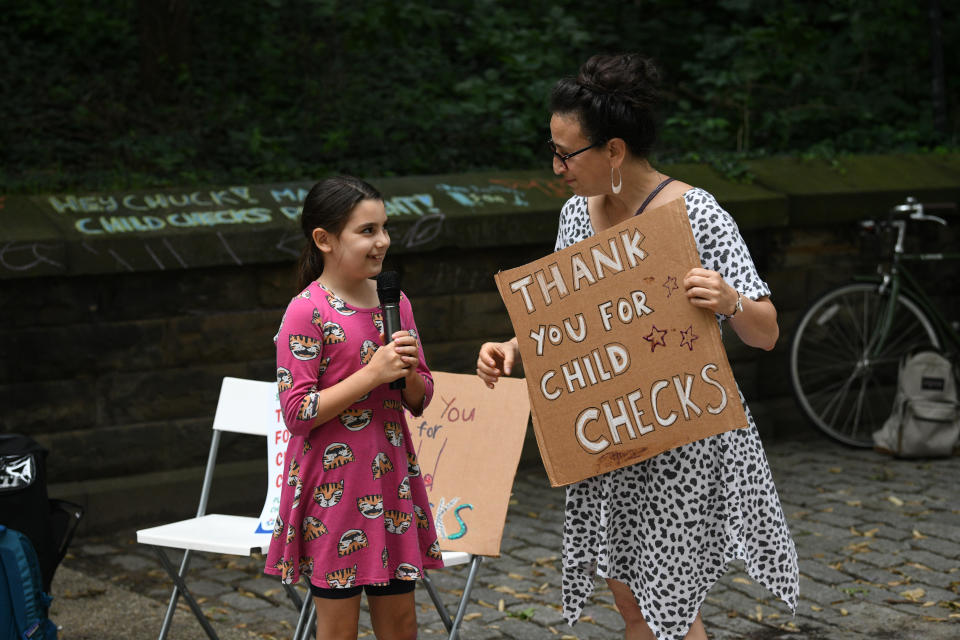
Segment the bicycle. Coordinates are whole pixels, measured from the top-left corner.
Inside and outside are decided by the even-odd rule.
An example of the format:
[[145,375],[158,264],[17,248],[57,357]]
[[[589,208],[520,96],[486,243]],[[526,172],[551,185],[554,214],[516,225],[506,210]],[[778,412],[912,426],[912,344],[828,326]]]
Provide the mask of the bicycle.
[[[926,293],[917,278],[910,273],[905,263],[960,260],[960,253],[908,253],[903,249],[909,222],[922,221],[948,225],[945,219],[926,213],[926,209],[956,209],[954,204],[923,204],[910,197],[905,203],[894,207],[886,220],[863,220],[860,224],[865,231],[896,231],[896,241],[888,264],[881,260],[875,275],[853,277],[854,282],[836,287],[814,300],[803,313],[793,336],[790,351],[790,372],[793,391],[802,410],[815,425],[830,437],[855,447],[873,447],[872,434],[890,414],[896,389],[898,366],[902,356],[916,349],[934,348],[955,356],[960,350],[960,334],[956,323],[949,322]],[[894,220],[897,213],[910,215]]]

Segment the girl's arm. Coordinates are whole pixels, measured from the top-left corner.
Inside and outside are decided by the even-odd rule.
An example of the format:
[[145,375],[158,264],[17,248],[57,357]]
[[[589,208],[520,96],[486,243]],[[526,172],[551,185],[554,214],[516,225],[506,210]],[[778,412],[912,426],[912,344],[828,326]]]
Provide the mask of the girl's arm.
[[315,306],[309,299],[295,298],[288,307],[277,338],[277,357],[279,396],[286,426],[293,435],[305,436],[313,429],[336,417],[360,398],[377,386],[404,376],[416,360],[405,352],[402,345],[393,343],[380,347],[374,354],[369,363],[337,383],[319,390],[318,380],[323,376],[329,362],[329,356],[324,356],[322,324],[313,322]]
[[[401,394],[404,405],[415,416],[420,416],[432,399],[434,388],[432,375],[426,363],[411,305],[408,298],[403,294],[400,305],[401,325],[405,330],[394,334],[401,343],[407,344],[416,349],[415,353],[405,352],[415,358],[415,363],[411,360],[405,376],[406,385]],[[405,337],[400,334],[407,333]]]

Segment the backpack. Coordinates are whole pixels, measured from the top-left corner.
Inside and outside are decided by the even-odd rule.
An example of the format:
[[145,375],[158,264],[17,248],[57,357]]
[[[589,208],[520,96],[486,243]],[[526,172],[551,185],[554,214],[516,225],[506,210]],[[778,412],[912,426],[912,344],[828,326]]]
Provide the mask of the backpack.
[[0,438],[0,524],[20,532],[28,538],[37,557],[44,590],[50,592],[55,570],[62,560],[84,511],[82,507],[67,501],[48,498],[46,478],[46,450],[30,437],[19,434],[2,434]]
[[24,534],[0,524],[0,637],[13,640],[57,640],[57,627],[48,617],[49,606],[52,599],[42,588],[42,580],[37,556],[30,541]]
[[880,429],[873,434],[875,448],[879,451],[905,458],[950,456],[960,439],[960,416],[954,367],[948,358],[936,351],[920,350],[906,355],[901,359],[892,413]]

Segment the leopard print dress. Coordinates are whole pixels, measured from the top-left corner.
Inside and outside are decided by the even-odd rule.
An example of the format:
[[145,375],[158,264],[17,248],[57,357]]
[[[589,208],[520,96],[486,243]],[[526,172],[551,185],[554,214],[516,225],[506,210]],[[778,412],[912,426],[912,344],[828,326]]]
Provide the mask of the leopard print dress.
[[[753,418],[744,404],[749,426],[675,448],[645,461],[567,486],[564,532],[562,594],[564,619],[573,626],[593,590],[596,576],[618,580],[630,586],[648,624],[658,640],[680,640],[685,636],[710,590],[734,559],[744,560],[747,573],[795,611],[799,591],[797,557]],[[683,194],[703,267],[720,272],[730,285],[753,300],[771,293],[766,283],[760,278],[735,222],[710,193],[696,187]],[[574,196],[563,206],[556,245],[557,251],[594,234],[584,197]]]

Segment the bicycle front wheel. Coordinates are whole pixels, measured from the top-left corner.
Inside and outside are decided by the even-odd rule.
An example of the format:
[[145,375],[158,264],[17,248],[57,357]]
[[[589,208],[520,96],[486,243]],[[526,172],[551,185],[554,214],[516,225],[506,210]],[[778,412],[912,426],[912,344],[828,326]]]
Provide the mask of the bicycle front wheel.
[[846,444],[861,447],[873,447],[872,433],[879,428],[890,414],[896,390],[899,361],[904,354],[916,348],[940,346],[932,323],[916,303],[901,294],[893,306],[889,329],[883,334],[882,325],[891,303],[889,292],[881,293],[877,285],[864,283],[845,285],[826,293],[811,304],[802,317],[792,338],[790,361],[791,382],[798,402],[810,420],[826,434]]

